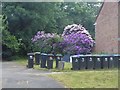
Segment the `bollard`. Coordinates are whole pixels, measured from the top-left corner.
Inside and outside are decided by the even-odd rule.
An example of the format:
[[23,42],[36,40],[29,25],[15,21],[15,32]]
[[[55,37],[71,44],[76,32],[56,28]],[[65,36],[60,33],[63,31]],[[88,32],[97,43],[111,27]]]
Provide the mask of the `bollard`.
[[27,53],[28,57],[28,63],[27,67],[29,68],[33,68],[34,64],[34,53]]
[[47,67],[48,69],[52,69],[53,68],[53,64],[54,56],[53,54],[47,54],[48,58],[47,59]]
[[56,54],[55,58],[56,60],[56,68],[58,68],[58,62],[61,61],[62,61],[62,54]]
[[59,70],[63,70],[65,65],[65,61],[59,61],[58,64],[58,68]]

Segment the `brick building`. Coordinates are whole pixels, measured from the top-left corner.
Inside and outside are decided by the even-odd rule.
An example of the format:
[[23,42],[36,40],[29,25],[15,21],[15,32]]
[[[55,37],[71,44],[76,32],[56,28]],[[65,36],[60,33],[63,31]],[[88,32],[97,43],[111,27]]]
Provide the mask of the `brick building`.
[[96,41],[95,52],[100,53],[104,53],[109,54],[107,53],[111,54],[116,53],[120,53],[120,39],[119,41],[120,35],[120,30],[119,32],[118,27],[120,27],[119,23],[118,22],[118,18],[120,17],[118,13],[120,8],[120,2],[104,2],[101,7],[98,15],[96,19],[95,28],[95,39]]

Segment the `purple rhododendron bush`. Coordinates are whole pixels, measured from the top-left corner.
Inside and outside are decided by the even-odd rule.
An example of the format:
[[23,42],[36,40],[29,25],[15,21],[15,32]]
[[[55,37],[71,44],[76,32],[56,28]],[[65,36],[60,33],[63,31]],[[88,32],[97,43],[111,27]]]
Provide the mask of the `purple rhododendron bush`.
[[61,51],[62,49],[62,52],[67,54],[67,53],[72,55],[75,54],[88,54],[92,53],[93,48],[95,43],[88,31],[81,25],[73,24],[71,25],[66,26],[64,30],[62,35],[63,39],[63,41],[58,44],[57,45],[56,47],[60,49]]
[[62,43],[61,43],[63,47],[61,48],[63,48],[63,52],[65,53],[74,54],[87,54],[91,53],[95,43],[88,31],[81,25],[74,24],[66,26],[64,30],[62,35],[64,39]]
[[31,39],[33,44],[33,50],[35,51],[39,51],[43,53],[55,53],[55,49],[54,48],[56,44],[62,41],[62,40],[61,36],[55,33],[46,33],[43,31],[38,31],[36,35]]
[[39,48],[41,52],[52,53],[58,53],[67,54],[67,53],[72,55],[75,54],[87,54],[91,53],[95,43],[88,31],[81,25],[74,24],[70,25],[69,25],[65,27],[62,35],[60,35],[52,33],[46,33],[43,31],[36,32],[38,33],[32,38],[32,42],[33,42],[35,47],[37,47],[36,51],[37,49],[38,51],[38,47]]
[[74,24],[70,25],[69,25],[65,27],[63,32],[62,36],[64,36],[74,33],[78,33],[85,34],[89,36],[91,39],[91,36],[87,30],[81,25],[79,24],[80,25]]

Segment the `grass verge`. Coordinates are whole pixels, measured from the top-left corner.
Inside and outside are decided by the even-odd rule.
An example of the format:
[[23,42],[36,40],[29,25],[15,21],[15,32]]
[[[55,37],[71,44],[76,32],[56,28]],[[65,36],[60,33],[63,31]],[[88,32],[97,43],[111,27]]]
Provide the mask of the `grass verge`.
[[[47,71],[58,72],[70,72],[71,70],[72,64],[70,63],[65,62],[67,63],[65,63],[64,70],[59,70],[55,68],[56,66],[56,62],[54,60],[53,65],[53,69],[48,70],[47,68],[40,68],[40,65],[34,65],[34,69]],[[14,61],[21,65],[22,65],[26,66],[27,64],[27,58],[20,58],[16,60],[14,60]]]
[[[59,70],[55,68],[56,64],[55,66],[55,62],[54,60],[53,69],[50,69],[51,72],[65,72],[67,73],[51,74],[47,76],[51,77],[65,85],[66,87],[71,88],[117,88],[118,86],[118,70],[116,69],[112,69],[110,70],[111,69],[107,70],[107,69],[102,70],[104,69],[96,70],[83,70],[75,71],[71,70],[71,63],[65,63],[65,65],[64,70]],[[20,58],[14,61],[18,62],[16,63],[26,66],[27,64],[27,58]],[[48,69],[44,68],[40,68],[40,65],[34,65],[34,69],[41,70],[49,71]]]
[[[65,62],[64,70],[59,70],[55,68],[56,66],[56,62],[54,60],[53,65],[53,69],[49,69],[50,70],[48,71],[57,72],[70,72],[71,70],[72,64],[71,63]],[[47,71],[48,69],[46,68],[40,68],[40,65],[34,65],[34,68],[39,70],[43,70]]]
[[14,59],[12,60],[18,64],[26,66],[27,64],[27,59],[28,58],[25,57],[21,58]]
[[118,71],[116,70],[107,70],[103,71],[76,71],[67,73],[57,74],[53,74],[49,75],[49,76],[62,83],[67,87],[70,88],[117,88],[118,86]]

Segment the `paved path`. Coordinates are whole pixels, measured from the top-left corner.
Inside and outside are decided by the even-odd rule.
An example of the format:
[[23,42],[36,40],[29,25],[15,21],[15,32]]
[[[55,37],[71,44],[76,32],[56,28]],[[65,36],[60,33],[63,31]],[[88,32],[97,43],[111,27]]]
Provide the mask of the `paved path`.
[[44,71],[37,70],[31,69],[27,69],[26,67],[18,65],[14,62],[3,62],[2,65],[2,88],[63,88],[65,87],[58,82],[51,78],[47,76],[46,75],[46,74],[50,74],[52,72]]

